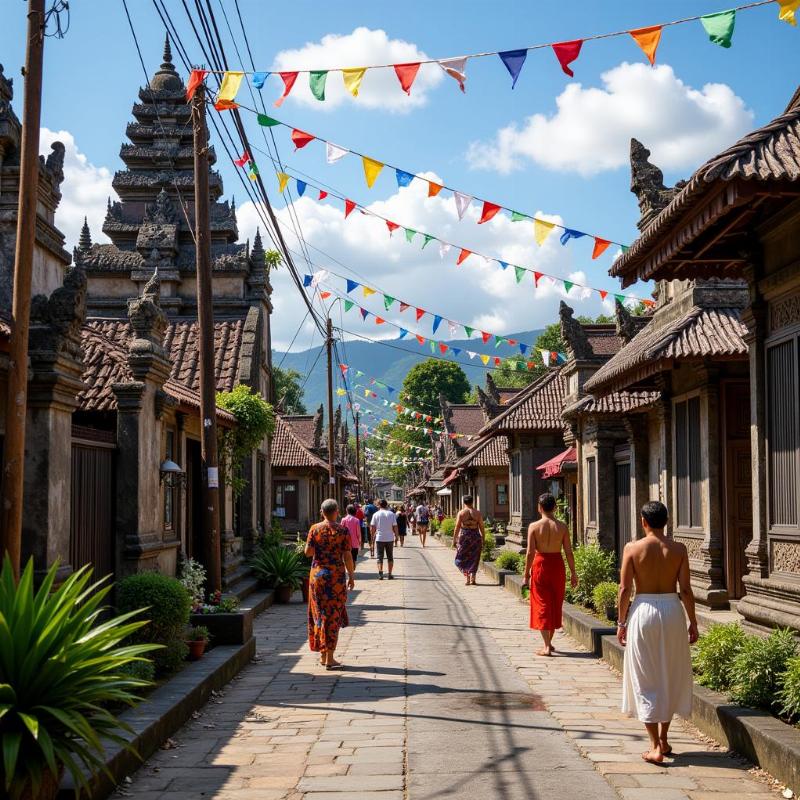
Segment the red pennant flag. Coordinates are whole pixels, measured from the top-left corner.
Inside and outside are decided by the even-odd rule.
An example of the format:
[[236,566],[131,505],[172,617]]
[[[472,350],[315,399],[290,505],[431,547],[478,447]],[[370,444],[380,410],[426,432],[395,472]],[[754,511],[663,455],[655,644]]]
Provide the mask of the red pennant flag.
[[405,303],[401,301],[400,304],[399,308],[400,312],[404,312],[406,310],[410,307],[409,304]]
[[432,197],[438,195],[444,186],[439,184],[429,181],[428,193],[428,197]]
[[218,111],[233,110],[239,108],[239,105],[235,102],[231,100],[219,100],[214,103],[214,108]]
[[238,167],[244,167],[247,162],[250,161],[250,156],[247,150],[245,150],[242,155],[240,159],[234,159],[234,164]]
[[564,73],[570,77],[574,77],[574,73],[569,66],[578,57],[584,40],[573,40],[575,41],[557,43],[551,46],[559,62]]
[[440,343],[439,346],[440,351],[444,354],[447,352],[448,348],[447,344]]
[[320,201],[324,199],[328,196],[328,192],[320,189],[318,199]]
[[280,107],[284,100],[289,95],[298,76],[298,72],[283,72],[278,73],[284,83],[284,90],[282,96],[273,104],[277,107]]
[[555,351],[551,351],[550,355],[551,357],[551,363],[555,364],[557,361],[558,357],[558,353]]
[[494,357],[494,361],[495,367],[500,367],[501,365],[501,361],[500,357]]
[[491,334],[486,332],[481,332],[483,343],[487,343],[491,337]]
[[298,129],[293,129],[291,135],[292,140],[298,150],[304,147],[316,138],[314,135],[301,131]]
[[344,364],[339,364],[340,369],[341,369],[343,374],[345,374],[349,368],[348,365]]
[[513,346],[517,344],[517,340],[513,339],[509,339],[508,338],[507,343],[509,346]]
[[601,298],[601,300],[605,300],[608,294],[609,293],[605,290],[598,290],[598,292]]
[[424,345],[426,340],[425,337],[422,336],[418,334],[416,334],[416,338],[418,341],[420,345]]
[[534,271],[534,275],[535,287],[538,288],[538,284],[539,280],[543,275],[542,273]]
[[386,321],[382,318],[376,316],[375,319],[375,323],[378,325],[386,323],[384,322]]
[[386,223],[388,229],[391,237],[393,233],[399,226],[398,224],[387,220]]
[[346,219],[352,211],[357,204],[353,201],[345,198],[345,210],[344,215]]
[[416,310],[416,321],[418,321],[424,316],[426,312],[424,309],[418,308]]
[[649,308],[654,306],[655,304],[656,303],[652,300],[648,299],[643,299],[642,302],[645,306]]
[[592,255],[592,259],[597,259],[610,245],[612,243],[608,240],[603,239],[598,237],[594,237],[594,245]]
[[492,219],[499,211],[501,207],[488,201],[484,201],[481,217],[478,221],[478,224],[482,224]]
[[456,266],[460,265],[471,255],[471,251],[465,248],[461,249],[461,250],[456,262]]
[[321,291],[320,294],[320,298],[324,300],[331,296],[331,292],[327,291]]
[[375,392],[371,392],[371,397],[376,398],[378,397],[376,393]]
[[528,361],[530,362],[526,362],[527,367],[529,370],[534,368],[535,364],[534,362]]
[[421,65],[420,63],[408,63],[404,64],[395,64],[394,68],[403,90],[410,95],[410,90]]
[[195,93],[197,88],[202,84],[209,70],[199,69],[192,69],[189,80],[187,84],[186,95],[187,102],[191,100]]
[[414,416],[416,419],[420,419],[422,418],[422,414],[419,412],[414,412]]

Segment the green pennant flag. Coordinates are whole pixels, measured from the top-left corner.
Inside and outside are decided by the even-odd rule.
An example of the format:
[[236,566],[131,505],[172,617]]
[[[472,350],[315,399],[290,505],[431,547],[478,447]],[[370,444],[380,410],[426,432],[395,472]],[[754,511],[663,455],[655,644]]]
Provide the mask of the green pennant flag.
[[507,340],[503,339],[505,338],[498,335],[495,335],[495,348],[497,349],[500,345],[501,344]]
[[623,305],[625,304],[626,298],[624,295],[620,294],[615,294],[614,296],[616,301]]
[[356,377],[361,377],[365,374],[360,370],[357,370],[356,373]]
[[513,222],[523,221],[532,219],[529,216],[516,211],[512,211],[511,220]]
[[563,283],[565,291],[567,294],[570,292],[574,285],[574,283],[566,280],[564,280]]
[[427,234],[423,234],[424,239],[421,250],[422,249],[424,249],[427,244],[435,238],[433,235]]
[[257,166],[255,162],[251,161],[249,166],[251,179],[253,176],[257,176],[259,175],[259,171]]
[[515,271],[515,275],[517,283],[520,283],[526,272],[525,268],[518,266],[513,267]]
[[376,380],[375,383],[375,385],[382,389],[383,389],[387,388],[384,386],[386,385],[381,382]]
[[471,338],[472,335],[474,331],[474,329],[470,327],[465,325],[464,328],[467,338]]
[[276,126],[282,124],[277,120],[267,115],[259,113],[257,117],[258,124],[265,127],[271,127]]
[[725,11],[702,16],[700,20],[711,42],[719,45],[724,48],[730,48],[732,43],[732,38],[734,31],[736,12],[732,9]]
[[325,88],[328,71],[311,71],[309,74],[309,83],[310,89],[313,95],[318,101],[325,101]]
[[515,370],[520,371],[524,369],[524,364],[523,366],[522,362],[516,361],[515,364]]
[[349,312],[351,310],[354,305],[354,301],[345,299],[344,304],[344,308],[345,312]]
[[432,340],[429,340],[430,348],[431,352],[434,353],[435,353],[435,347],[436,343]]
[[626,245],[621,245],[621,250],[623,254],[625,254],[629,251],[630,247]]
[[384,301],[385,309],[388,310],[390,309],[391,305],[395,302],[395,298],[388,295],[384,294]]
[[412,229],[406,228],[405,231],[405,237],[408,243],[411,243],[415,235],[418,232]]

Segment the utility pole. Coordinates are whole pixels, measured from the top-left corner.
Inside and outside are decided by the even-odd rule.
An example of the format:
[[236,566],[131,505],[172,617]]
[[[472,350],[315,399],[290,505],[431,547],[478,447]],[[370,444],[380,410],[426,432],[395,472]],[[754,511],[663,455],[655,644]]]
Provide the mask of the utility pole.
[[202,471],[202,493],[205,563],[208,572],[210,592],[222,590],[220,534],[219,493],[219,477],[216,420],[216,388],[214,366],[214,324],[212,300],[212,279],[211,275],[208,144],[206,122],[205,88],[201,83],[192,99],[193,143],[194,147],[195,225],[199,365],[200,369],[200,398]]
[[39,150],[44,38],[44,0],[28,0],[23,120],[20,161],[20,175],[13,286],[11,334],[9,352],[8,392],[4,449],[3,483],[3,510],[0,522],[0,557],[7,553],[11,561],[15,577],[19,577],[21,554],[21,534],[23,510],[25,439],[28,373],[27,369],[32,273],[36,231],[39,175]]
[[356,475],[358,479],[358,496],[359,502],[362,498],[362,483],[360,469],[360,441],[359,418],[359,412],[355,412],[355,427],[356,449]]
[[328,426],[328,441],[329,483],[330,487],[335,487],[335,466],[333,404],[333,363],[332,359],[333,335],[332,321],[330,317],[327,318],[327,336],[326,340],[327,360],[327,375],[328,415],[329,419]]

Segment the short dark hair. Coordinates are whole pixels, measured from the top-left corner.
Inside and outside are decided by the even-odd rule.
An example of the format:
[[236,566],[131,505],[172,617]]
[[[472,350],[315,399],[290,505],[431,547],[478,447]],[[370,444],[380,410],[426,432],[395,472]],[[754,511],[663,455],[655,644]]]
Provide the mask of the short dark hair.
[[385,498],[381,498],[378,502],[379,507],[382,508],[387,508],[388,504],[386,499]]
[[471,505],[473,502],[473,496],[470,494],[468,494],[463,496],[462,501],[465,505]]
[[351,504],[348,504],[346,508],[347,514],[350,515],[354,515],[356,511],[355,505]]
[[545,492],[538,497],[538,504],[544,512],[552,512],[556,506],[556,500],[552,493],[548,492]]
[[667,507],[659,501],[649,501],[642,506],[641,511],[641,516],[651,529],[662,529],[666,526],[669,516]]

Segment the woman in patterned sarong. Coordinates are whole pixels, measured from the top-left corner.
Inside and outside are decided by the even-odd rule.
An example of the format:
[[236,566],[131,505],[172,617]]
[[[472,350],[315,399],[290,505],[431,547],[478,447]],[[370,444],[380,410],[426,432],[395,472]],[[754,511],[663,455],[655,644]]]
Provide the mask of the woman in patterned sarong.
[[347,591],[354,588],[354,569],[349,532],[338,523],[338,503],[333,499],[327,499],[322,503],[321,510],[324,520],[313,526],[309,532],[305,549],[305,555],[312,558],[309,587],[308,630],[310,650],[321,653],[320,664],[328,670],[341,669],[343,665],[334,658],[340,628],[348,626],[348,616],[346,607]]
[[457,546],[455,564],[466,577],[466,585],[476,585],[476,575],[479,565],[485,537],[484,525],[481,513],[473,509],[473,497],[466,494],[463,498],[464,507],[458,514],[454,531],[454,541]]

